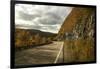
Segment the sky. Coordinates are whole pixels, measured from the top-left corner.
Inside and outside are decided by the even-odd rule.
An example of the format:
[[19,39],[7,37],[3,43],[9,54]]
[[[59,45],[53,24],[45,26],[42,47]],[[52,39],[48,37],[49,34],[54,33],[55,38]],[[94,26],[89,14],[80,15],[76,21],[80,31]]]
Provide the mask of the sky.
[[58,33],[58,32],[66,17],[68,16],[72,9],[72,7],[58,6],[44,5],[38,5],[24,4],[16,4],[15,7],[15,26],[16,28],[29,29],[35,29],[47,32]]

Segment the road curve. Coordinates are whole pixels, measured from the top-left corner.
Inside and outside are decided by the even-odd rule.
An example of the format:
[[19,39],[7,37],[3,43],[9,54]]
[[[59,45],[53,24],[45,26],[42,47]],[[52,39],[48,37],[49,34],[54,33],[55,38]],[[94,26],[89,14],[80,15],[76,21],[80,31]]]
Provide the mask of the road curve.
[[33,48],[20,51],[16,51],[15,54],[15,66],[22,65],[32,65],[45,64],[62,63],[63,59],[63,51],[62,53],[63,46],[63,42],[59,41],[55,41],[51,44],[46,45],[35,47]]

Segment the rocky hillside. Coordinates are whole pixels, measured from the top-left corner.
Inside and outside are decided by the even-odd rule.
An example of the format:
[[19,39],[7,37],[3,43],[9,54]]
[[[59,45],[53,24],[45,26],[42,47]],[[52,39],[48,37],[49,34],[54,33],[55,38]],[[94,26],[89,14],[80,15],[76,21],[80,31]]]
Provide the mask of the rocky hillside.
[[88,8],[90,7],[85,8],[79,7],[75,7],[77,8],[73,8],[73,9],[69,15],[65,20],[59,31],[57,38],[60,40],[64,40],[64,61],[65,63],[74,62],[82,62],[91,61],[95,61],[95,8]]
[[[91,27],[92,28],[95,29],[93,27],[95,23],[95,19],[94,21],[95,17],[95,13],[94,15],[95,11],[95,9],[93,8],[86,8],[76,7],[78,8],[73,8],[73,9],[69,15],[65,20],[61,27],[61,29],[60,29],[58,34],[58,38],[60,38],[65,35],[69,33],[74,33],[76,35],[80,36],[84,35],[85,38],[87,33],[88,36],[90,30],[90,28],[92,32],[92,30]],[[84,33],[86,34],[83,34]]]

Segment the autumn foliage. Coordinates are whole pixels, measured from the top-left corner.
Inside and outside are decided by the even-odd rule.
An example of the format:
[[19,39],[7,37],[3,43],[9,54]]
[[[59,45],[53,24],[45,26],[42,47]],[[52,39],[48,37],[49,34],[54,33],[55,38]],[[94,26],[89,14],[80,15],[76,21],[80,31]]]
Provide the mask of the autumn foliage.
[[15,47],[16,49],[19,48],[32,47],[46,44],[52,43],[52,42],[53,39],[52,39],[55,35],[56,37],[56,34],[45,32],[44,32],[37,30],[31,30],[21,29],[17,29],[16,27],[15,32]]

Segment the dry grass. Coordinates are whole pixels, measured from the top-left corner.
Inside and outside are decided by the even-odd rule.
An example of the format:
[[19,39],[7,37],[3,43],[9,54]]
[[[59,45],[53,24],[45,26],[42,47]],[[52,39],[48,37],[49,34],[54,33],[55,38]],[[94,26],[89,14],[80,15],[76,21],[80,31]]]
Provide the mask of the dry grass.
[[95,56],[94,49],[95,51],[94,43],[93,39],[87,38],[89,39],[85,39],[71,40],[65,40],[64,45],[64,58],[65,62],[80,62],[93,61],[95,60]]

